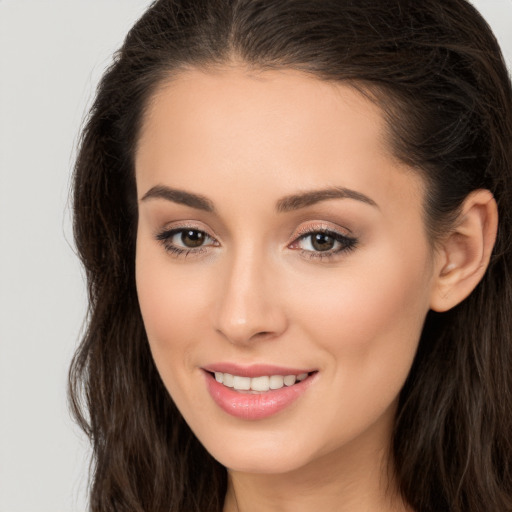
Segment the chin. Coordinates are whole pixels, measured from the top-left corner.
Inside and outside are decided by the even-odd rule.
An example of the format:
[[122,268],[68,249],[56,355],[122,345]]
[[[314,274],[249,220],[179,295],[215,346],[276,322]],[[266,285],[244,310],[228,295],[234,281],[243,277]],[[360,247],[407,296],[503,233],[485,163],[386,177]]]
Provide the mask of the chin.
[[217,461],[230,470],[243,473],[276,474],[288,473],[308,465],[315,457],[315,447],[308,447],[307,440],[289,433],[281,433],[277,430],[271,431],[263,431],[255,428],[252,432],[227,433],[221,438],[212,438],[211,429],[206,436],[197,435],[200,441],[206,449]]
[[269,453],[264,450],[256,448],[252,450],[245,450],[236,452],[230,451],[216,454],[212,454],[222,465],[232,471],[243,473],[260,474],[281,474],[288,473],[301,468],[307,465],[308,460],[298,456],[298,453],[291,454],[281,451]]

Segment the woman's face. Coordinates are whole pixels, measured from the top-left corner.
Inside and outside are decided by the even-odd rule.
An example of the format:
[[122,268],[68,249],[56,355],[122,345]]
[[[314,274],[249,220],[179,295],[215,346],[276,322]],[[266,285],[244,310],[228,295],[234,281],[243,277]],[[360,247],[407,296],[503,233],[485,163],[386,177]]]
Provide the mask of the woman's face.
[[151,350],[162,380],[190,427],[211,454],[230,469],[253,472],[285,472],[330,459],[365,453],[374,459],[388,447],[398,395],[410,369],[432,293],[435,262],[426,237],[422,209],[423,187],[420,177],[392,158],[380,109],[349,86],[323,82],[294,71],[251,72],[235,67],[209,72],[189,70],[159,89],[148,109],[136,154],[136,174],[139,208],[136,263],[138,296]]

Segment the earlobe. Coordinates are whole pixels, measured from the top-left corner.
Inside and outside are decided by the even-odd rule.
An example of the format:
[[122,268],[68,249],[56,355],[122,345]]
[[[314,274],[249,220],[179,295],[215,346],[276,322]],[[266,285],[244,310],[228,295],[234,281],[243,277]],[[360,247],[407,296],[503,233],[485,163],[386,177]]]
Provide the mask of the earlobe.
[[447,311],[461,302],[471,293],[481,280],[487,269],[496,237],[498,221],[497,204],[491,192],[487,190],[479,189],[468,195],[463,204],[459,218],[455,226],[443,241],[438,253],[430,306],[432,310],[439,312]]

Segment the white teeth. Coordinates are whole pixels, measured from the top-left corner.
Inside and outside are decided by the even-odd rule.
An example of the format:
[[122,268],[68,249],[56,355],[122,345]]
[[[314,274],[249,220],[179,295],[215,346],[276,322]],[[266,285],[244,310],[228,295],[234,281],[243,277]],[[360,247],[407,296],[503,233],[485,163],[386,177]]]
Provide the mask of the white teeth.
[[250,390],[251,388],[251,378],[249,377],[234,376],[234,386],[233,384],[234,389],[239,390]]
[[292,386],[296,381],[296,376],[294,375],[289,375],[284,377],[284,384],[287,386]]
[[233,375],[226,373],[224,373],[223,376],[223,384],[228,387],[233,387],[234,385],[234,379]]
[[269,391],[270,377],[266,376],[261,376],[263,377],[256,377],[251,379],[251,389],[255,391]]
[[283,387],[284,385],[284,377],[279,375],[272,375],[274,376],[270,376],[269,383],[270,390],[271,389],[279,389]]
[[215,380],[227,387],[233,388],[240,391],[250,391],[265,392],[271,390],[281,389],[285,386],[291,386],[306,379],[308,377],[308,373],[304,373],[297,375],[287,375],[285,376],[277,375],[253,377],[254,378],[238,376],[227,373],[215,372]]

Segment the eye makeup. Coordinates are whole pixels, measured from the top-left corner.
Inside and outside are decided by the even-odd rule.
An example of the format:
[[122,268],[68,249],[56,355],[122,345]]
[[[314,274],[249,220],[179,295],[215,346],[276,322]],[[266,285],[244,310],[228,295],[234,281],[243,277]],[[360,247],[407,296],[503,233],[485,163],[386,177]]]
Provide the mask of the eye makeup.
[[300,250],[301,254],[311,259],[331,259],[344,253],[354,250],[357,244],[357,239],[343,235],[339,233],[329,230],[315,230],[300,236],[289,248]]
[[354,236],[343,233],[322,223],[312,223],[299,229],[294,235],[294,241],[287,247],[300,251],[302,256],[312,259],[318,259],[322,260],[331,259],[353,250],[356,248],[358,241]]
[[[287,245],[288,249],[299,251],[302,256],[310,259],[327,260],[340,256],[355,249],[359,240],[341,232],[322,224],[311,224],[300,229],[294,234],[293,241]],[[161,243],[165,251],[174,257],[187,257],[205,254],[211,248],[220,246],[218,240],[203,229],[191,224],[192,225],[183,225],[162,230],[155,235],[156,240]]]
[[219,242],[205,231],[195,226],[191,225],[189,226],[181,226],[163,230],[157,233],[155,239],[161,243],[165,251],[176,257],[186,257],[192,255],[199,255],[205,253],[208,247],[219,246]]

